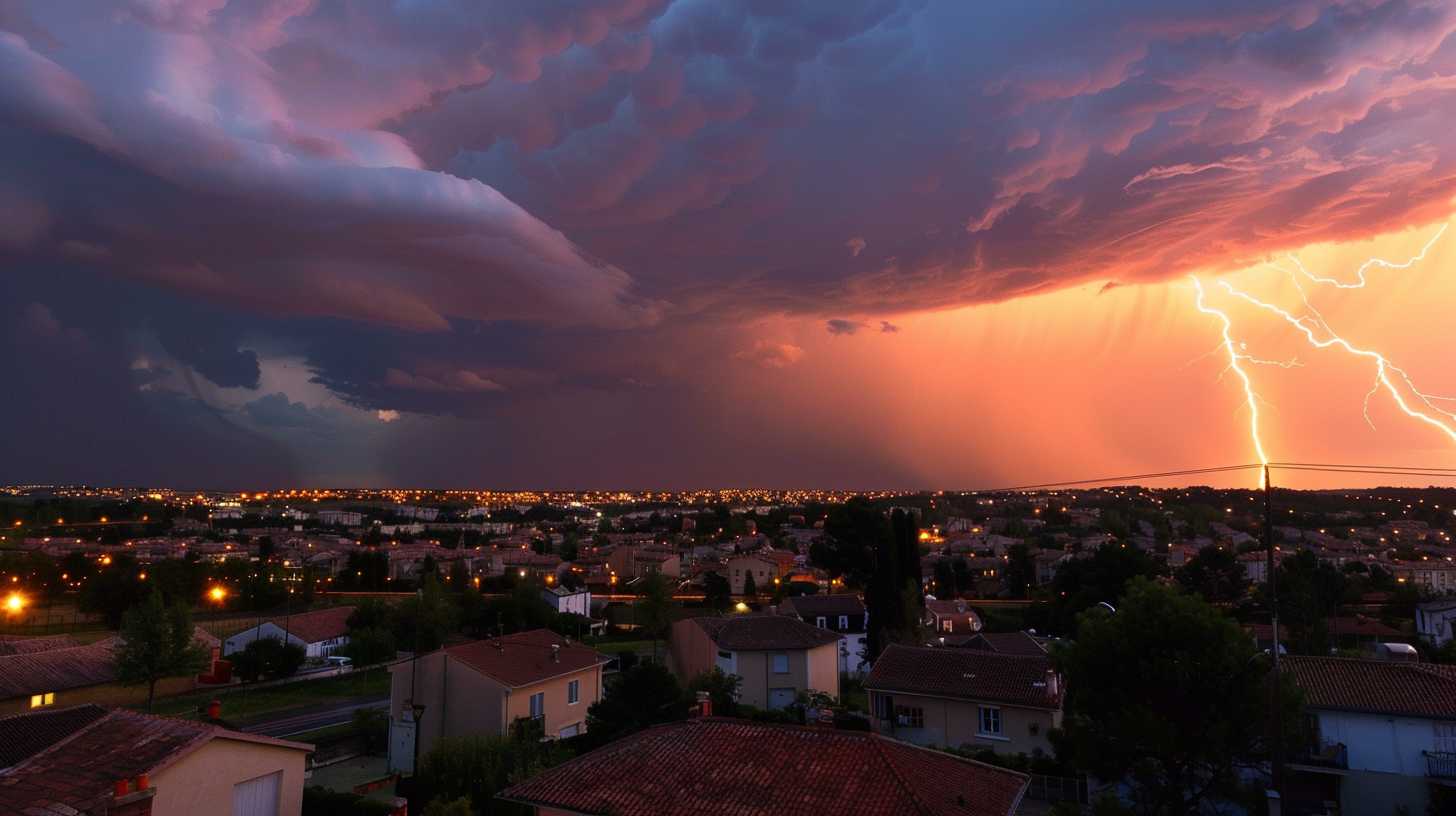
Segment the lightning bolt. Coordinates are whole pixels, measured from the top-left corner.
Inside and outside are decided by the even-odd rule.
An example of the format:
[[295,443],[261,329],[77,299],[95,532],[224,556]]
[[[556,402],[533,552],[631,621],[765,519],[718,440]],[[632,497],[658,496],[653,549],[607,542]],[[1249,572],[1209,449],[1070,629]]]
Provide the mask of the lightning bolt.
[[[1364,398],[1363,414],[1366,422],[1374,428],[1369,412],[1369,402],[1383,390],[1388,393],[1397,408],[1407,416],[1439,431],[1456,443],[1456,414],[1435,404],[1456,399],[1422,392],[1408,372],[1377,351],[1356,346],[1341,336],[1315,306],[1299,279],[1299,275],[1316,284],[1331,286],[1338,289],[1362,289],[1367,283],[1366,273],[1370,268],[1407,269],[1422,261],[1447,230],[1444,224],[1414,256],[1402,263],[1372,257],[1359,266],[1353,283],[1312,274],[1294,254],[1288,255],[1299,274],[1272,264],[1275,268],[1287,273],[1304,306],[1305,313],[1297,315],[1282,307],[1256,297],[1224,280],[1217,282],[1228,295],[1274,315],[1295,329],[1315,349],[1337,349],[1374,363],[1374,383]],[[1218,318],[1221,325],[1222,341],[1220,347],[1228,357],[1227,371],[1233,371],[1241,381],[1249,414],[1251,441],[1262,465],[1269,462],[1260,432],[1258,404],[1260,400],[1243,363],[1271,364],[1288,368],[1299,364],[1297,360],[1285,363],[1257,358],[1247,354],[1245,344],[1234,339],[1232,321],[1226,312],[1207,303],[1204,285],[1197,276],[1192,276],[1198,312]],[[1264,486],[1261,470],[1260,487]]]

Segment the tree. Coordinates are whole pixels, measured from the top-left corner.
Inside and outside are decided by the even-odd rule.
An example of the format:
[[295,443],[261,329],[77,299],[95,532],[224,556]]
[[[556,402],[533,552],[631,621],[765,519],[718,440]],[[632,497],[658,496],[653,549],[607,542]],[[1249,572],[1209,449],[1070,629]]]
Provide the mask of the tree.
[[667,578],[655,573],[644,579],[641,584],[640,596],[635,605],[634,614],[637,624],[652,638],[654,660],[658,659],[658,640],[666,635],[673,620],[673,609],[675,604],[672,595],[672,588]]
[[708,608],[720,613],[726,612],[732,606],[731,591],[731,585],[727,579],[715,572],[707,572],[704,577],[704,582],[705,603]]
[[356,667],[363,667],[385,662],[396,657],[398,649],[393,632],[384,626],[376,626],[365,629],[350,629],[348,643],[340,649],[338,653],[349,658]]
[[1303,550],[1284,559],[1278,567],[1278,587],[1280,624],[1288,627],[1286,645],[1290,651],[1297,654],[1328,655],[1331,644],[1326,620],[1336,614],[1344,594],[1346,578],[1342,572],[1330,564],[1320,561],[1311,551]]
[[757,587],[756,582],[751,571],[745,571],[742,594],[747,598],[755,598],[757,594]]
[[115,653],[115,667],[118,680],[125,685],[146,685],[148,689],[148,711],[152,708],[157,682],[163,678],[197,673],[203,668],[209,652],[201,645],[194,642],[194,631],[189,611],[185,605],[179,603],[169,608],[164,605],[160,592],[152,591],[144,601],[126,612],[122,617],[120,635],[122,640]]
[[825,536],[811,545],[810,558],[814,564],[827,570],[832,577],[843,577],[846,584],[852,587],[865,587],[876,568],[875,552],[882,542],[889,537],[889,526],[884,514],[865,499],[857,497],[834,508],[825,521]]
[[434,574],[426,574],[421,581],[421,585],[414,596],[406,599],[396,606],[393,615],[396,643],[401,647],[423,653],[439,649],[456,625],[455,609]]
[[474,816],[475,811],[471,799],[467,797],[461,797],[451,800],[447,800],[443,798],[437,798],[431,801],[424,811],[424,816]]
[[[1064,730],[1059,739],[1059,752],[1099,778],[1126,783],[1133,811],[1148,816],[1174,816],[1203,812],[1214,802],[1239,800],[1244,793],[1239,773],[1268,756],[1269,663],[1235,622],[1201,599],[1139,577],[1131,581],[1114,614],[1097,607],[1082,614],[1075,643],[1053,653],[1066,685]],[[1285,675],[1280,710],[1287,719],[1284,734],[1293,736],[1299,729],[1299,698]]]
[[688,713],[683,703],[683,691],[673,674],[659,662],[642,662],[620,672],[608,682],[605,695],[588,709],[587,732],[588,741],[592,746],[601,745],[652,725],[684,719]]
[[106,557],[93,575],[83,582],[78,605],[82,611],[100,614],[108,627],[118,627],[126,611],[139,604],[152,593],[152,587],[140,578],[140,568],[133,556],[125,553]]
[[1233,551],[1216,545],[1203,547],[1176,575],[1178,581],[1188,591],[1197,593],[1210,602],[1224,602],[1237,600],[1246,594],[1249,583],[1245,569]]
[[1005,579],[1010,596],[1015,599],[1023,599],[1027,597],[1029,589],[1035,580],[1035,566],[1028,547],[1023,543],[1019,543],[1007,548],[1007,558],[1005,570]]
[[493,813],[516,812],[514,808],[494,800],[497,793],[511,784],[525,779],[570,757],[570,751],[561,742],[527,738],[514,733],[510,736],[462,736],[441,738],[421,760],[411,797],[415,801],[412,810],[422,803],[441,801],[453,808],[453,801],[463,798],[474,804],[476,813],[485,812]]
[[1091,557],[1073,559],[1058,570],[1052,583],[1053,597],[1047,624],[1053,634],[1070,636],[1075,634],[1079,613],[1102,602],[1113,603],[1135,577],[1160,575],[1161,567],[1148,554],[1139,549],[1117,544],[1106,544],[1096,550]]
[[265,637],[252,640],[239,652],[232,653],[231,658],[235,671],[241,679],[250,681],[262,678],[276,679],[294,675],[306,660],[306,652],[303,646],[274,637]]
[[686,702],[689,707],[695,704],[697,692],[708,692],[714,716],[737,717],[738,709],[737,700],[742,679],[739,675],[724,673],[720,668],[715,667],[699,674],[691,680],[686,690],[687,698]]

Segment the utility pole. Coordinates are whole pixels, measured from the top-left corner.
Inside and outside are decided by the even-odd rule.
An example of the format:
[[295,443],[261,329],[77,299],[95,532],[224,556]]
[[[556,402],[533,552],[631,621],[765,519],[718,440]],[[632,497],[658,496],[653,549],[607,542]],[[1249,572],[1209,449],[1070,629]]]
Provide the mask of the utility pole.
[[1283,761],[1283,724],[1279,705],[1280,689],[1280,643],[1277,600],[1277,568],[1274,552],[1272,489],[1268,464],[1263,467],[1264,497],[1264,532],[1266,552],[1267,585],[1269,592],[1272,638],[1272,676],[1270,686],[1270,727],[1272,735],[1271,756],[1271,780],[1273,791],[1282,795]]

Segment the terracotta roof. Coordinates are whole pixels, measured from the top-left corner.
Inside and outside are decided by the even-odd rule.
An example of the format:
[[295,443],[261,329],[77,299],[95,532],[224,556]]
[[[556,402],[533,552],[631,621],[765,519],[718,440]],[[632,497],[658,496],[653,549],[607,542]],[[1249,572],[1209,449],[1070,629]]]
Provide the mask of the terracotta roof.
[[716,718],[706,718],[652,727],[567,762],[503,791],[502,799],[585,814],[632,816],[876,816],[892,814],[931,816],[1006,816],[1016,810],[1028,779],[1021,774],[870,734]]
[[0,699],[8,699],[36,694],[109,683],[115,681],[114,651],[119,639],[113,637],[88,645],[27,654],[0,656]]
[[861,616],[865,613],[864,603],[856,594],[839,594],[837,595],[805,595],[788,599],[783,602],[782,607],[788,613],[811,619],[818,616],[836,616],[840,615]]
[[1456,667],[1413,662],[1327,657],[1288,656],[1281,659],[1281,665],[1304,692],[1307,707],[1437,719],[1456,719]]
[[93,703],[57,709],[45,709],[0,718],[0,769],[8,768],[56,743],[106,715],[106,709]]
[[[1406,637],[1401,631],[1388,626],[1376,619],[1346,616],[1324,619],[1329,634],[1338,637],[1369,637],[1389,639]],[[1273,633],[1271,624],[1253,623],[1245,626],[1259,641],[1272,641]],[[1287,640],[1290,632],[1286,626],[1281,632],[1281,640]]]
[[[549,630],[540,629],[447,647],[446,654],[481,673],[508,686],[517,687],[531,684],[568,673],[583,670],[609,662],[607,657],[586,646],[571,642]],[[551,645],[560,646],[557,659],[553,659]]]
[[840,636],[834,632],[810,625],[790,616],[758,614],[748,614],[725,617],[702,617],[693,619],[719,647],[736,651],[797,650],[811,648],[837,642]]
[[153,716],[117,708],[0,774],[0,813],[60,813],[104,811],[110,801],[115,780],[158,771],[212,739],[219,738],[258,743],[305,751],[313,749],[309,745],[229,731],[210,724]]
[[947,646],[975,649],[1013,656],[1047,656],[1047,649],[1033,637],[1024,632],[995,633],[981,632],[970,636],[951,636],[944,638]]
[[914,647],[891,644],[874,663],[871,673],[864,683],[865,688],[930,696],[994,702],[1040,708],[1055,708],[1061,706],[1062,690],[1059,683],[1056,696],[1050,695],[1046,683],[1051,664],[1049,657],[1015,656],[962,648],[951,649]]
[[0,655],[30,654],[40,652],[72,647],[80,645],[75,639],[67,635],[54,635],[50,636],[28,637],[0,636]]
[[346,635],[348,631],[347,620],[354,610],[354,606],[341,606],[270,619],[270,622],[306,643],[315,643]]

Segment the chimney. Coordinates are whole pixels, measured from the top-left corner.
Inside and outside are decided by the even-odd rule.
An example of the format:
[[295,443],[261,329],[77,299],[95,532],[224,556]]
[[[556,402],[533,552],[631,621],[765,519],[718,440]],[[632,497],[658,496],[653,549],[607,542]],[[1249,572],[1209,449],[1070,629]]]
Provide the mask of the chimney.
[[560,662],[560,650],[561,648],[559,644],[552,644],[551,646],[552,658],[553,662]]
[[697,713],[698,717],[709,717],[713,716],[711,696],[707,691],[699,691],[696,693]]
[[1049,668],[1046,672],[1046,687],[1048,696],[1053,699],[1057,698],[1059,691],[1059,677],[1054,669]]

